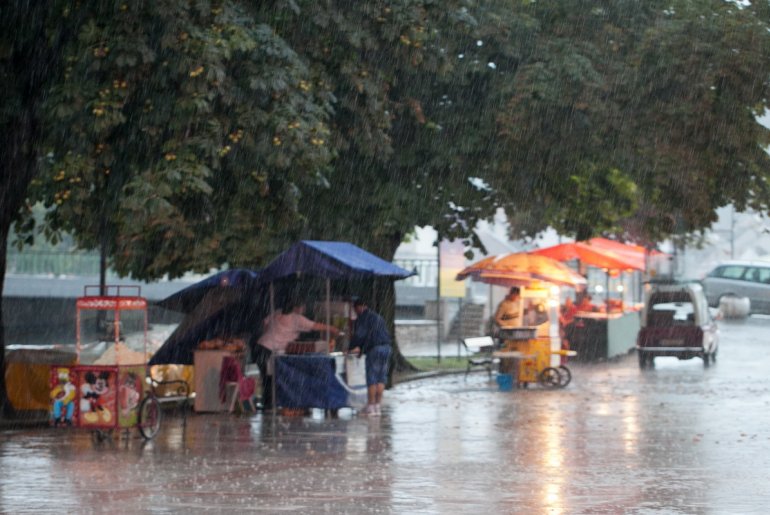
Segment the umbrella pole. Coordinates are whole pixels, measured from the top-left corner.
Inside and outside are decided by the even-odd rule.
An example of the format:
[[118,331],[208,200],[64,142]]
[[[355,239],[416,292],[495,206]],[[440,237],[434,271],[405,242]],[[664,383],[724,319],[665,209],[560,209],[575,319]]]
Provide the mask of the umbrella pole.
[[[275,351],[271,351],[270,358],[271,363],[271,368],[273,372],[273,379],[271,383],[271,395],[272,403],[273,421],[275,421],[277,413],[276,384],[276,375]],[[274,283],[271,281],[269,290],[270,300],[270,316],[272,321],[274,316],[275,310],[274,287]]]
[[331,335],[328,327],[331,325],[330,304],[330,280],[328,277],[326,280],[326,301],[325,305],[326,311],[326,323],[327,327],[325,332],[326,336],[325,340],[328,347]]
[[487,322],[487,326],[489,329],[490,334],[494,334],[494,330],[493,313],[493,287],[490,283],[489,288],[489,317]]

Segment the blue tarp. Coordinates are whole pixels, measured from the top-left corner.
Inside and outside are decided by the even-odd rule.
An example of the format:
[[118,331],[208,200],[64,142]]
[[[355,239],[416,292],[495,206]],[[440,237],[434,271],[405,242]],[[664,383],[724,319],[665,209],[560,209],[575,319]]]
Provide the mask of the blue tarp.
[[335,362],[334,358],[322,355],[306,355],[296,356],[286,355],[275,359],[276,371],[275,377],[276,385],[277,406],[289,408],[309,408],[338,409],[348,405],[348,394],[344,387],[335,377]]
[[397,279],[402,279],[415,274],[378,257],[350,243],[344,242],[318,241],[305,240],[297,243],[281,254],[262,270],[259,282],[266,283],[299,274],[331,279],[359,279],[376,276]]

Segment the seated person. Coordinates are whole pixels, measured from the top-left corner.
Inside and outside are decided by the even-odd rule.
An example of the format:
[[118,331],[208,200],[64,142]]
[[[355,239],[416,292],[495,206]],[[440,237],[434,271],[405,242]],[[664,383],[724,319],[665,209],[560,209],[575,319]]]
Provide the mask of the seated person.
[[560,311],[559,320],[559,330],[562,347],[562,349],[568,350],[570,348],[569,341],[572,336],[572,332],[575,315],[578,311],[577,305],[573,301],[571,297],[568,297],[565,302]]
[[521,326],[521,306],[520,291],[518,287],[512,287],[509,292],[498,307],[494,318],[496,323],[499,328],[512,328]]
[[559,319],[560,327],[565,327],[570,324],[574,321],[575,314],[578,312],[578,308],[571,297],[568,297],[565,302],[561,309]]
[[597,311],[597,307],[593,305],[591,296],[588,294],[584,294],[581,298],[577,305],[577,311],[582,312],[593,312]]

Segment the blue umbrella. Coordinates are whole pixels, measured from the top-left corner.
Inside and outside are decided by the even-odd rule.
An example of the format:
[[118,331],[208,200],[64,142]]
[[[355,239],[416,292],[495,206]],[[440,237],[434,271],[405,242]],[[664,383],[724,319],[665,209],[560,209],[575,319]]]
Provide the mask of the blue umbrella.
[[213,292],[219,291],[223,292],[232,291],[246,292],[257,287],[260,275],[259,271],[244,269],[233,269],[220,272],[183,289],[158,302],[157,305],[173,311],[189,313],[196,309],[207,294],[210,298]]
[[231,335],[251,333],[264,315],[266,300],[264,290],[259,288],[259,272],[245,269],[232,269],[215,274],[176,293],[157,303],[161,307],[186,313],[185,317],[175,330],[152,357],[149,364],[193,364],[193,350],[201,341],[224,335]]

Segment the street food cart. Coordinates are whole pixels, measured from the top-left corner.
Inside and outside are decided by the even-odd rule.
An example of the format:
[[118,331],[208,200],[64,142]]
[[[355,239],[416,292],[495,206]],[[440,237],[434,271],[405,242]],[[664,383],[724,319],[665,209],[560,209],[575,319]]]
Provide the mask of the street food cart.
[[575,356],[577,352],[558,348],[554,349],[552,345],[552,337],[538,337],[536,333],[537,327],[519,327],[499,330],[499,336],[504,340],[501,349],[493,353],[493,356],[500,359],[500,374],[511,374],[515,386],[525,388],[531,383],[537,383],[549,388],[556,387],[565,388],[571,381],[571,371],[567,366],[559,362],[561,356]]
[[[160,428],[161,418],[160,405],[152,390],[152,381],[146,381],[147,300],[141,296],[140,286],[106,286],[106,294],[99,294],[99,286],[85,286],[84,295],[76,299],[76,357],[74,363],[52,365],[50,369],[50,422],[53,427],[78,427],[92,430],[100,439],[113,430],[137,427],[143,437],[152,438]],[[84,342],[97,341],[90,347],[101,354],[98,358],[84,356]],[[127,342],[130,338],[136,348],[137,340],[143,351],[135,352]]]
[[492,256],[466,268],[457,275],[457,281],[467,278],[488,284],[510,287],[516,286],[523,290],[527,287],[532,293],[521,292],[521,312],[519,319],[529,325],[518,327],[500,328],[497,333],[500,342],[493,356],[500,359],[500,374],[512,375],[514,384],[525,387],[530,383],[539,383],[547,387],[565,387],[571,380],[571,372],[561,361],[561,357],[575,355],[574,351],[562,350],[558,336],[552,336],[551,325],[548,317],[541,321],[537,315],[549,311],[548,298],[551,287],[561,285],[574,287],[585,284],[586,279],[554,259],[523,253],[516,253],[500,256]]

